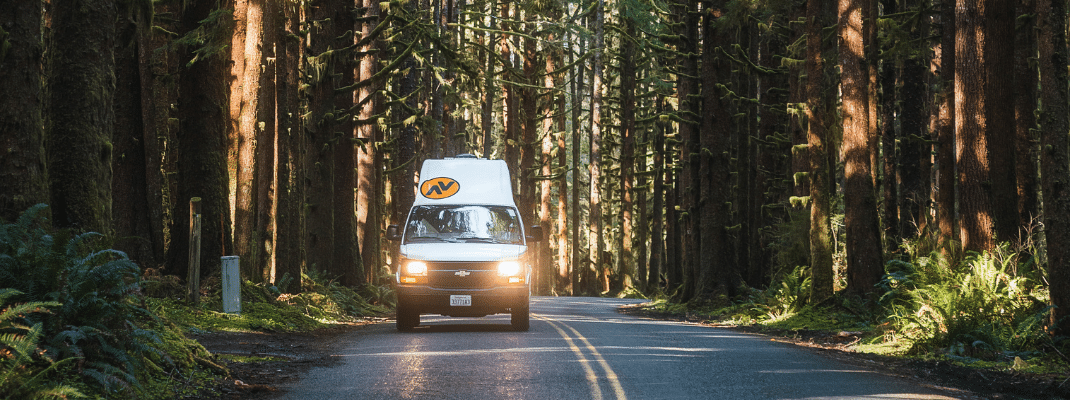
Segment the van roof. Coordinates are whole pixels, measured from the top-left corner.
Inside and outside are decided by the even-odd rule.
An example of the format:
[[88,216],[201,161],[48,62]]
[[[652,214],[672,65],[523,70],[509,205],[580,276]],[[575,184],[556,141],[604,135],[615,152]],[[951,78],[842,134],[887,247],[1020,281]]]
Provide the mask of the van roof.
[[464,157],[425,160],[421,169],[418,191],[414,205],[447,204],[471,204],[515,206],[508,167],[504,160],[489,160],[465,155]]

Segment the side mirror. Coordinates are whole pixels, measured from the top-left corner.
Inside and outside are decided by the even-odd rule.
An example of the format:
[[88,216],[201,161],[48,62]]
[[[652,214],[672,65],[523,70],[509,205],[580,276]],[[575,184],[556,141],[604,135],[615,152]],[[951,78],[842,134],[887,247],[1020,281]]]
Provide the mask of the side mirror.
[[386,237],[388,240],[392,240],[396,241],[401,240],[401,236],[399,232],[399,229],[398,225],[388,225],[386,233]]
[[528,241],[536,242],[544,240],[544,235],[541,226],[532,226],[528,228],[526,237]]

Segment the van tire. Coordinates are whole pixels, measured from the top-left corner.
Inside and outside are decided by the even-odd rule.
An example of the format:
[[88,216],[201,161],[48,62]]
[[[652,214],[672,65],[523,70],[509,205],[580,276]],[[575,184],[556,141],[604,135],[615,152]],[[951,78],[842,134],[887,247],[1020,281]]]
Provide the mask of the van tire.
[[522,332],[529,330],[530,324],[530,314],[528,305],[524,305],[523,307],[516,307],[511,310],[511,324],[514,330]]
[[403,305],[399,302],[396,309],[396,327],[398,331],[410,331],[420,324],[420,314]]

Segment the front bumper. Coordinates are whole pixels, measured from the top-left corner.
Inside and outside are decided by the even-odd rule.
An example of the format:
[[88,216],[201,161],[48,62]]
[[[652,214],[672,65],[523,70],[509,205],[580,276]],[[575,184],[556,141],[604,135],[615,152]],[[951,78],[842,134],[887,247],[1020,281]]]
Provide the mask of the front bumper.
[[[423,314],[438,314],[455,317],[478,317],[500,313],[507,313],[514,310],[528,307],[529,301],[529,285],[519,285],[517,286],[499,287],[484,289],[442,289],[425,286],[398,286],[397,293],[399,306],[403,306],[410,310]],[[466,295],[471,296],[471,306],[451,306],[450,298],[454,295]]]

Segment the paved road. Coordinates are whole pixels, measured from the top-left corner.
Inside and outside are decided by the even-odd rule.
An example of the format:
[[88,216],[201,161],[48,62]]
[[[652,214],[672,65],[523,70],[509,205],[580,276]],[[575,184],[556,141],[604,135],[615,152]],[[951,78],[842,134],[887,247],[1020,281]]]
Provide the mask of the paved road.
[[806,350],[753,335],[683,323],[648,320],[617,314],[616,307],[637,301],[593,298],[539,298],[532,298],[532,320],[530,332],[512,332],[507,315],[472,320],[423,315],[423,326],[412,333],[396,333],[393,324],[380,324],[354,333],[335,354],[344,361],[333,368],[316,368],[286,397],[296,399],[742,399],[950,399],[953,395],[846,365]]

